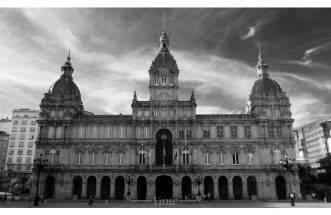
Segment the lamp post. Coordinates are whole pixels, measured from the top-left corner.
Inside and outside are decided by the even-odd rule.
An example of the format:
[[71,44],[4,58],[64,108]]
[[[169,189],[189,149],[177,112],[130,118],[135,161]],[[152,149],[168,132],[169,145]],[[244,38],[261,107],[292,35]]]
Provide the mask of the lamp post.
[[130,189],[130,185],[132,184],[133,180],[133,178],[129,176],[126,178],[126,182],[128,185],[128,189],[127,196],[131,196]]
[[296,205],[294,203],[294,194],[292,192],[291,180],[290,173],[291,169],[294,167],[295,163],[295,159],[290,159],[286,153],[285,156],[284,160],[281,159],[280,161],[280,165],[284,168],[286,169],[284,170],[288,172],[289,183],[290,191],[290,198],[291,206],[292,206]]
[[200,196],[201,195],[200,190],[200,184],[202,183],[202,179],[199,175],[195,180],[198,185],[198,195]]
[[38,196],[39,186],[40,174],[42,169],[47,166],[48,161],[47,159],[43,159],[43,154],[40,154],[40,157],[35,159],[34,160],[34,167],[36,171],[37,169],[37,174],[38,174],[37,178],[36,193],[34,201],[34,206],[38,206],[39,200]]
[[21,177],[21,181],[23,186],[22,193],[23,194],[25,195],[26,194],[25,189],[25,184],[28,179],[28,176],[25,175]]

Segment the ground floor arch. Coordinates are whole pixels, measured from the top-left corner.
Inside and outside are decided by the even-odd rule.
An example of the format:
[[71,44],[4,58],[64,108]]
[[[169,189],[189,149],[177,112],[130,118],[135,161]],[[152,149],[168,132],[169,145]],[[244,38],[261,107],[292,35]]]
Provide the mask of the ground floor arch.
[[90,197],[95,198],[96,192],[96,181],[97,183],[96,177],[92,176],[89,176],[87,182],[87,195],[88,199]]
[[169,199],[173,198],[173,180],[171,177],[166,175],[161,175],[163,176],[158,176],[155,181],[155,188],[156,198],[159,199]]
[[147,190],[147,181],[146,177],[142,176],[139,176],[137,180],[137,199],[140,200],[146,200]]
[[204,187],[204,193],[207,197],[209,193],[210,196],[210,200],[212,200],[214,197],[214,185],[213,178],[210,176],[206,176],[204,179],[203,183]]
[[277,199],[281,200],[282,199],[286,199],[287,190],[286,189],[286,181],[284,177],[279,175],[275,179],[275,187],[276,191]]
[[252,197],[253,196],[257,196],[257,181],[255,176],[249,176],[247,179],[247,188],[248,196],[251,201]]
[[110,185],[111,181],[109,177],[108,176],[104,176],[103,178],[102,176],[101,185],[101,199],[109,199],[110,195]]
[[218,188],[220,200],[227,200],[228,198],[228,181],[226,177],[224,176],[222,176],[218,178]]
[[73,189],[72,194],[77,196],[77,198],[81,198],[82,192],[82,183],[83,181],[81,176],[75,176],[73,179]]
[[190,177],[188,176],[184,176],[181,181],[181,187],[182,199],[185,199],[185,196],[191,195],[192,193],[192,182]]
[[232,181],[233,187],[233,195],[235,200],[242,200],[243,198],[242,181],[241,177],[237,176],[235,176]]
[[50,175],[46,177],[45,182],[44,196],[47,198],[53,198],[55,189],[55,180],[54,176]]
[[123,176],[118,176],[117,178],[116,176],[115,183],[115,200],[124,200],[125,184],[125,180]]

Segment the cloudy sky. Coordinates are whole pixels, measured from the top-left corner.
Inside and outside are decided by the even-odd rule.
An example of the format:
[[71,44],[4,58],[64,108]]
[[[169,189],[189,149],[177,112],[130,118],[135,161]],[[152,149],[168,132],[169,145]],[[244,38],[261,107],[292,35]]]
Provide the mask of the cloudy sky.
[[16,108],[25,108],[38,109],[43,95],[61,75],[60,67],[63,65],[70,47],[74,69],[73,77],[81,92],[85,109],[96,114],[130,114],[133,91],[137,90],[138,100],[149,100],[148,85],[148,69],[158,50],[158,40],[162,30],[163,13],[166,18],[166,30],[170,38],[170,49],[178,64],[180,71],[180,99],[189,99],[191,89],[195,90],[199,113],[244,113],[244,108],[254,81],[258,78],[255,69],[258,52],[257,43],[261,44],[265,61],[269,64],[269,72],[272,78],[278,82],[290,98],[295,127],[315,119],[329,115],[331,108],[331,28],[331,9],[160,9],[26,9],[0,9],[0,63],[1,67],[0,86],[0,117],[11,117],[12,110]]

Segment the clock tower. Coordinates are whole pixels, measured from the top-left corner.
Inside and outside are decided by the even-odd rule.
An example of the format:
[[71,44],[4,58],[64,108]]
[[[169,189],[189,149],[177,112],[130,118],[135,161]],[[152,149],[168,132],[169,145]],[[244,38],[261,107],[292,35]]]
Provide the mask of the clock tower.
[[160,51],[152,62],[152,64],[149,70],[150,81],[149,83],[150,97],[150,101],[161,102],[178,101],[178,92],[179,88],[178,81],[178,76],[179,72],[176,61],[171,54],[169,50],[169,38],[164,29],[160,39]]

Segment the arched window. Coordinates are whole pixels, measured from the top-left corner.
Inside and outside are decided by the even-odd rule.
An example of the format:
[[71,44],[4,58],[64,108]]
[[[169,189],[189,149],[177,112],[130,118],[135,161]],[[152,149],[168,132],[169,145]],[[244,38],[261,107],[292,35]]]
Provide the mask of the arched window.
[[57,156],[58,158],[57,154],[57,150],[55,148],[51,148],[49,152],[49,160],[50,164],[54,164],[58,162]]
[[273,151],[274,155],[274,163],[279,163],[281,158],[281,152],[279,147],[277,147],[279,146],[275,147]]
[[182,163],[185,164],[189,164],[189,151],[187,147],[186,146],[183,150],[182,155]]
[[139,164],[141,165],[145,165],[146,163],[146,151],[144,147],[141,147],[139,151]]

